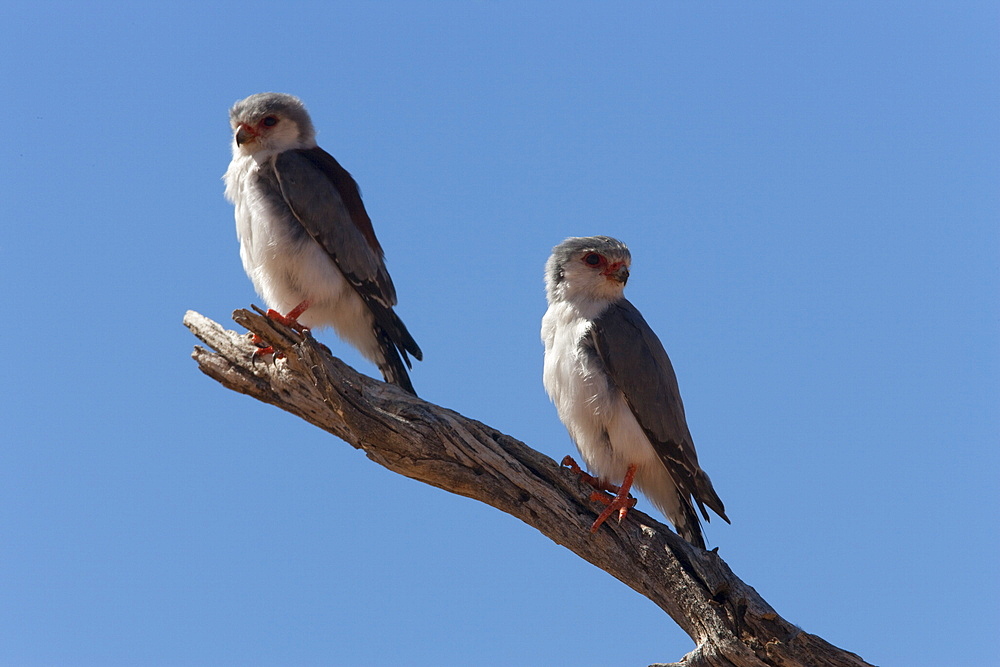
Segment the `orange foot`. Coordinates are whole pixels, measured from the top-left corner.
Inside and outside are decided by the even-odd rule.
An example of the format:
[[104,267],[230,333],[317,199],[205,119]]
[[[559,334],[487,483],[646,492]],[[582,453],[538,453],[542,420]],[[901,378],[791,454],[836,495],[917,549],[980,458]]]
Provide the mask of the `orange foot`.
[[[308,328],[298,322],[297,318],[308,309],[311,304],[310,300],[304,300],[285,315],[284,315],[273,309],[268,309],[266,315],[269,318],[291,328],[300,333],[305,332]],[[253,342],[258,345],[258,349],[254,353],[254,359],[274,353],[273,347],[269,345],[264,345],[265,341],[256,334],[253,337]]]
[[617,510],[619,514],[619,522],[625,518],[629,509],[635,506],[637,500],[629,494],[637,466],[632,463],[628,468],[621,486],[616,486],[589,474],[583,471],[571,456],[566,455],[561,463],[580,476],[582,481],[595,488],[590,497],[591,501],[598,502],[607,505],[606,509],[600,514],[591,527],[591,532],[596,533],[600,526]]

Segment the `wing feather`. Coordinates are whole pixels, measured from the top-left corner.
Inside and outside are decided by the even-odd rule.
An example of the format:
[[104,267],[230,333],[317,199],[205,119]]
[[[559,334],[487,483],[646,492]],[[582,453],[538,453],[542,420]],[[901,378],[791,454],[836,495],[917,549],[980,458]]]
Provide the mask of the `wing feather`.
[[396,297],[394,287],[385,268],[381,248],[375,239],[370,221],[361,201],[356,183],[334,158],[320,148],[284,151],[274,157],[273,167],[284,200],[295,216],[307,231],[326,251],[351,283],[367,300],[373,298],[388,306],[396,305]]
[[614,384],[622,391],[631,410],[684,498],[693,497],[707,521],[706,505],[728,522],[722,501],[715,492],[708,477],[700,467],[687,423],[674,369],[662,344],[640,313],[626,298],[611,304],[594,322],[590,330],[594,347]]
[[275,156],[273,163],[274,173],[286,204],[311,237],[320,244],[372,311],[377,324],[383,328],[402,353],[408,367],[407,351],[419,360],[423,357],[419,347],[392,308],[396,303],[395,289],[384,263],[382,249],[378,242],[355,180],[329,153],[317,147],[285,151]]

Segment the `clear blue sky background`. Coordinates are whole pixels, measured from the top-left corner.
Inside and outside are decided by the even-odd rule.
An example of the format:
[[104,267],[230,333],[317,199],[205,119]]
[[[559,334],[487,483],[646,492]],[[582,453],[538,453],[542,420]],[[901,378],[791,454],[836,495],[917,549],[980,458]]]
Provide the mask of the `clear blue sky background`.
[[[423,397],[509,432],[556,459],[574,450],[541,386],[542,267],[551,247],[568,235],[610,234],[630,243],[635,261],[628,292],[672,355],[700,455],[734,522],[707,526],[708,538],[736,572],[792,622],[879,665],[998,665],[998,309],[1000,249],[1000,12],[996,3],[316,3],[51,4],[6,2],[0,10],[0,81],[3,103],[0,268],[6,312],[0,459],[0,663],[13,665],[390,664],[642,665],[679,659],[693,644],[655,605],[508,515],[384,471],[336,438],[206,379],[188,356],[195,341],[180,321],[189,308],[228,324],[231,311],[257,300],[240,264],[232,214],[220,180],[230,158],[227,107],[248,94],[275,89],[305,99],[325,147],[357,176],[401,297],[398,311],[426,352],[412,379]],[[318,336],[363,373],[377,372],[327,331]]]

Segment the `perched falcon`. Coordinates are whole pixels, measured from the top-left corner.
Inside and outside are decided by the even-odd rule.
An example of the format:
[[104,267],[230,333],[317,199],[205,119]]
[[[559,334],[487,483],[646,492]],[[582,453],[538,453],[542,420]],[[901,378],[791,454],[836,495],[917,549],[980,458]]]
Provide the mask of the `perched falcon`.
[[608,236],[569,238],[554,248],[546,266],[545,280],[549,307],[543,318],[541,333],[545,348],[544,385],[593,477],[582,472],[568,456],[565,462],[596,488],[618,494],[612,499],[597,491],[592,497],[610,505],[592,525],[593,532],[617,509],[620,519],[635,502],[628,494],[633,483],[673,524],[680,535],[696,546],[705,547],[695,503],[707,522],[706,506],[728,522],[724,507],[706,473],[699,466],[672,365],[662,345],[640,313],[623,295],[632,257],[625,244]]
[[384,256],[354,178],[328,153],[316,145],[314,126],[301,100],[288,94],[260,93],[237,102],[230,110],[233,158],[224,177],[226,198],[233,203],[243,267],[270,309],[269,316],[289,324],[306,328],[330,326],[377,366],[385,379],[415,394],[407,370],[411,365],[407,353],[422,360],[422,352],[393,309],[397,302],[394,286],[384,264]]

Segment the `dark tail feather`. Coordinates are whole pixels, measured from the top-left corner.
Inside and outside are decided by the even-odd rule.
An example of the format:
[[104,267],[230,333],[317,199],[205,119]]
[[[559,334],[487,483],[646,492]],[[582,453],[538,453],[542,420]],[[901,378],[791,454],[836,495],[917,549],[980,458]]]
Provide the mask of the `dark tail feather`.
[[411,354],[416,360],[423,360],[422,352],[403,322],[393,311],[390,311],[392,321],[388,331],[394,343],[399,349],[408,368],[413,368],[407,357],[407,353]]
[[697,491],[694,495],[696,501],[702,514],[706,521],[710,520],[709,516],[705,508],[706,506],[714,511],[720,517],[728,523],[731,523],[725,512],[724,504],[715,491],[710,479],[704,471],[700,471],[696,483]]
[[412,384],[406,368],[410,365],[408,359],[404,362],[406,354],[405,350],[401,351],[389,334],[381,327],[375,326],[375,334],[379,343],[384,361],[379,367],[385,381],[397,385],[415,396],[417,395]]
[[691,502],[687,497],[683,497],[678,492],[678,497],[680,501],[681,515],[675,522],[673,517],[670,517],[675,526],[678,534],[693,545],[703,549],[707,548],[706,547],[699,518]]
[[[380,329],[394,347],[398,349],[406,363],[407,367],[413,368],[407,357],[407,353],[411,354],[416,360],[423,360],[422,352],[402,321],[391,308],[371,299],[367,303],[374,316],[376,330]],[[379,336],[380,343],[384,342],[382,337],[377,330],[375,335]]]

